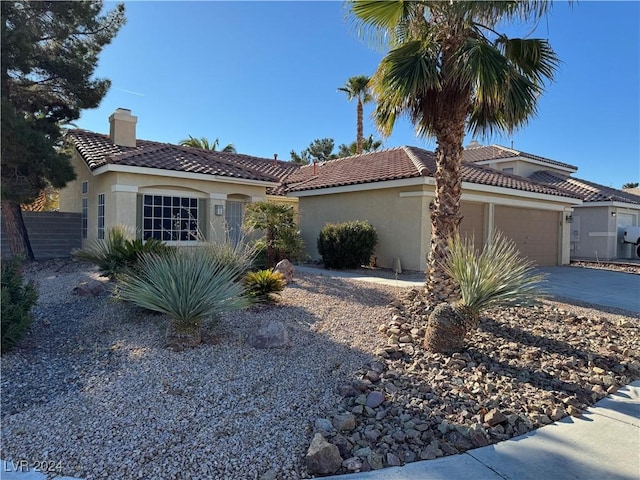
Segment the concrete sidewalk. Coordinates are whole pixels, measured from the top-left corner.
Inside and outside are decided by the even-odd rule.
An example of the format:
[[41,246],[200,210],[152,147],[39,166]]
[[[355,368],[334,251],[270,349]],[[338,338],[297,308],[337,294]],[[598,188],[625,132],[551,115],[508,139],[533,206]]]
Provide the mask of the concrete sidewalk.
[[640,476],[640,381],[637,381],[602,400],[584,412],[582,419],[569,417],[525,435],[493,445],[468,451],[462,454],[363,473],[325,477],[346,480],[451,480],[462,479],[485,480],[637,480]]

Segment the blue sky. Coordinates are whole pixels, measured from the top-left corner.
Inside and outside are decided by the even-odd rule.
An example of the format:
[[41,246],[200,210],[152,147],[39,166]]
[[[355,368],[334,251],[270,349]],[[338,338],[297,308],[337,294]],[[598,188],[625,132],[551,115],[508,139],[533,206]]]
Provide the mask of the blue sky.
[[[108,133],[108,116],[118,107],[129,108],[138,118],[138,138],[173,143],[191,135],[234,144],[240,153],[288,160],[290,150],[302,151],[314,138],[333,137],[337,145],[355,140],[356,106],[337,90],[351,75],[372,75],[384,53],[373,49],[359,38],[342,2],[126,2],[127,23],[102,54],[96,76],[110,78],[113,86],[98,108],[85,111],[77,124],[81,128]],[[538,116],[511,137],[497,136],[478,140],[486,144],[496,143],[515,148],[578,166],[578,177],[619,188],[625,182],[640,181],[640,2],[591,2],[556,2],[548,19],[540,23],[533,37],[547,37],[563,62],[555,80],[540,101]],[[397,124],[392,135],[384,140],[384,147],[409,145],[435,150],[434,141],[415,137],[413,126],[405,119]],[[370,116],[373,105],[365,106],[365,135],[378,136]],[[530,28],[515,26],[510,29],[521,34],[529,33]]]

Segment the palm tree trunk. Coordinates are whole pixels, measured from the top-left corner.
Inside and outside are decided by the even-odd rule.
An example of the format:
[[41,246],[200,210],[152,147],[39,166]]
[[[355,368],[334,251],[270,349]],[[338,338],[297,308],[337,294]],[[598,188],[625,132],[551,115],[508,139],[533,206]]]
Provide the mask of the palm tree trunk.
[[357,109],[357,127],[356,150],[356,154],[361,154],[363,149],[363,106],[362,102],[360,98],[358,98]]
[[11,252],[13,256],[19,255],[23,256],[25,260],[32,261],[35,259],[30,243],[28,235],[23,218],[20,205],[16,203],[6,200],[1,200],[2,216],[7,233],[7,237]]

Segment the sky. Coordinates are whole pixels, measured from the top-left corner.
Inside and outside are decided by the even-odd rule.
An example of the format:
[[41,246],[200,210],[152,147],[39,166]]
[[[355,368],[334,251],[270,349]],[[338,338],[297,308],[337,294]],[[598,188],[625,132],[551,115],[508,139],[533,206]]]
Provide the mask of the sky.
[[[125,2],[127,23],[102,53],[95,77],[109,78],[113,85],[98,108],[84,111],[76,126],[97,132],[108,133],[108,116],[118,108],[128,108],[138,117],[137,138],[175,144],[191,135],[234,144],[239,153],[268,158],[290,159],[289,151],[302,151],[316,138],[334,138],[336,146],[356,140],[356,103],[337,90],[350,76],[373,74],[385,53],[360,37],[342,2],[294,2],[274,1],[252,2],[133,2]],[[495,136],[476,139],[484,144],[498,144],[578,166],[575,176],[619,189],[625,182],[640,182],[640,2],[556,2],[549,16],[537,25],[509,25],[509,35],[547,38],[563,63],[539,102],[537,116],[511,136]],[[400,120],[389,137],[383,138],[384,148],[410,145],[435,151],[434,140],[416,137],[414,127],[405,119]],[[371,118],[374,104],[365,105],[364,133],[381,139]],[[110,10],[116,3],[104,4]],[[466,136],[465,145],[473,138]]]

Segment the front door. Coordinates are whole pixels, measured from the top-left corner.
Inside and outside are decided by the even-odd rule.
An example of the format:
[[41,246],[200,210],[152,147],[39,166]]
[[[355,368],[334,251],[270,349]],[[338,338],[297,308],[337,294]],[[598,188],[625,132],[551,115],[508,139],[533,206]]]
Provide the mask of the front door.
[[243,211],[245,203],[240,201],[234,201],[226,200],[225,219],[227,231],[227,236],[232,245],[236,245],[241,241],[242,236]]

